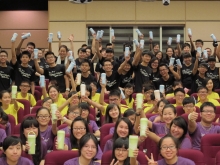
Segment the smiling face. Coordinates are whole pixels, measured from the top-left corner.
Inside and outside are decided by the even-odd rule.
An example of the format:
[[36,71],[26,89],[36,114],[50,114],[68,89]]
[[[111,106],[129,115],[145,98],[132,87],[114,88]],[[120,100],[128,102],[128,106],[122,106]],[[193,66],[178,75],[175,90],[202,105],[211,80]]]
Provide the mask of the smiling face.
[[24,128],[24,129],[23,133],[26,138],[27,139],[28,139],[28,135],[30,132],[34,132],[37,138],[38,134],[38,128],[33,125],[31,126],[33,127]]
[[119,162],[123,162],[128,156],[128,150],[122,147],[123,148],[116,148],[114,152],[116,158]]
[[22,148],[21,143],[17,143],[19,144],[9,146],[4,152],[5,156],[6,154],[6,159],[10,162],[15,162],[13,163],[18,164],[16,163],[20,157],[22,152]]
[[176,116],[176,114],[174,114],[173,109],[169,107],[165,108],[163,111],[163,115],[162,113],[163,120],[166,124],[170,124],[172,121]]
[[94,158],[97,153],[97,150],[96,145],[92,139],[89,139],[87,143],[82,147],[81,152],[81,156],[88,160],[90,160]]
[[80,109],[76,109],[74,110],[69,112],[67,116],[69,120],[73,121],[76,117],[80,116],[80,111],[81,113]]
[[45,126],[48,125],[48,124],[50,120],[51,116],[47,109],[42,109],[38,112],[37,116],[37,120],[41,126]]
[[172,136],[178,139],[181,138],[184,132],[184,130],[180,127],[176,125],[173,123],[170,129],[170,132]]
[[216,115],[213,107],[209,106],[205,106],[200,114],[201,118],[204,123],[211,124],[213,121]]
[[128,123],[126,123],[123,121],[121,121],[118,125],[117,129],[116,130],[119,137],[127,137],[129,133],[129,128],[127,124]]
[[158,60],[154,60],[151,64],[152,69],[157,69],[159,64],[159,61]]
[[1,101],[2,105],[9,105],[11,102],[11,97],[10,93],[6,92],[2,95],[2,98],[0,98],[0,103]]
[[160,102],[158,109],[158,113],[161,115],[162,115],[162,111],[165,105],[165,103],[164,102]]
[[2,63],[6,63],[8,58],[8,56],[5,52],[1,52],[0,55],[0,62]]
[[213,90],[213,81],[211,79],[207,82],[206,86],[210,92],[211,91]]
[[75,123],[74,121],[73,128],[72,132],[74,136],[78,141],[83,135],[87,134],[86,133],[86,128],[83,122],[81,121],[76,121]]
[[59,52],[59,54],[61,58],[65,58],[67,56],[67,52],[65,48],[64,47],[60,47]]
[[171,139],[173,138],[168,137],[166,138],[165,138],[161,144],[161,146],[159,147],[161,147],[160,151],[161,155],[165,158],[163,159],[170,160],[174,159],[177,155],[177,149],[175,144],[173,140]]
[[172,48],[168,48],[166,52],[166,53],[168,57],[172,57],[173,53],[173,52]]
[[119,116],[119,110],[117,106],[114,106],[109,112],[109,116],[113,119],[117,119]]
[[49,91],[49,97],[53,100],[55,101],[58,97],[59,93],[56,88],[52,87],[51,87]]
[[134,92],[133,87],[129,87],[131,88],[127,88],[123,89],[125,90],[125,95],[129,96],[134,93],[133,92],[133,90]]
[[201,101],[202,100],[206,100],[208,95],[208,91],[204,88],[203,88],[199,90],[197,94]]

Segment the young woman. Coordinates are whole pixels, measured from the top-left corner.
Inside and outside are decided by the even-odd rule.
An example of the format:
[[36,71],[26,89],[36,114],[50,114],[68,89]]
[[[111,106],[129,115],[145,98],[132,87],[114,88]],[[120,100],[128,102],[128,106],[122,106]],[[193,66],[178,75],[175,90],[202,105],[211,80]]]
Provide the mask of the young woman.
[[113,147],[112,154],[113,159],[110,165],[117,165],[115,164],[122,165],[137,165],[139,164],[137,160],[138,153],[138,149],[137,149],[133,151],[134,157],[129,158],[128,156],[129,148],[129,142],[128,138],[122,137],[124,138],[120,137],[119,138],[118,137],[114,143]]
[[69,50],[68,49],[66,45],[62,45],[60,46],[59,47],[59,53],[58,51],[59,54],[56,62],[57,64],[61,64],[65,65],[69,62],[68,61],[67,55]]
[[91,93],[92,99],[93,101],[98,102],[99,102],[100,93],[97,93],[97,84],[98,86],[97,82],[91,82],[90,85],[92,89],[92,95]]
[[84,135],[83,135],[81,139],[79,141],[79,157],[74,158],[69,160],[64,163],[64,165],[100,165],[100,163],[99,162],[95,162],[95,157],[98,151],[98,142],[96,138],[93,134],[89,133],[88,133]]
[[53,100],[49,97],[47,97],[43,99],[42,102],[42,107],[45,107],[49,109],[50,111],[51,109],[51,105],[53,102]]
[[195,163],[193,161],[186,158],[180,157],[182,156],[177,156],[178,148],[179,148],[178,141],[173,137],[169,135],[167,135],[162,138],[161,138],[159,142],[158,147],[160,151],[160,155],[164,158],[156,162],[153,159],[153,155],[151,155],[151,159],[147,157],[148,163],[150,165],[161,165],[174,164],[195,165]]
[[[103,153],[104,152],[105,152],[109,150],[112,150],[113,148],[113,144],[117,138],[122,137],[127,137],[128,139],[129,135],[132,135],[133,133],[133,129],[132,124],[128,118],[123,117],[121,118],[116,122],[114,131],[112,139],[109,139],[106,143],[104,147]],[[139,144],[144,141],[144,139],[139,137]]]
[[121,116],[120,107],[118,105],[114,104],[109,104],[106,109],[105,122],[106,123],[116,123],[117,121]]
[[174,106],[171,104],[167,104],[169,105],[165,105],[162,111],[162,118],[164,122],[165,123],[153,123],[150,121],[148,121],[148,128],[152,129],[152,133],[153,132],[158,135],[162,134],[166,134],[169,133],[170,129],[170,125],[172,121],[176,116],[177,114],[176,115],[176,110]]
[[144,111],[145,115],[147,113],[152,113],[156,110],[156,106],[157,100],[155,100],[154,91],[154,87],[151,85],[147,85],[149,86],[145,86],[144,91],[144,103],[145,101],[144,105],[145,109],[144,107]]
[[[5,132],[7,136],[10,136],[11,134],[11,124],[9,123],[9,119],[7,114],[0,108],[0,126],[1,124],[4,128],[5,127],[4,133]],[[5,137],[0,135],[0,138],[1,136],[3,140],[0,140],[1,143],[3,141]],[[2,132],[0,130],[1,133],[0,134],[4,132]]]
[[43,140],[41,140],[40,129],[39,129],[40,127],[38,122],[35,118],[31,117],[27,117],[21,124],[20,129],[20,136],[23,147],[23,151],[28,152],[28,151],[30,148],[30,147],[27,141],[28,135],[30,132],[34,132],[36,136],[36,141],[35,154],[32,155],[32,159],[34,163],[34,165],[44,165],[44,160],[45,156],[47,153],[47,147]]
[[158,51],[159,53],[160,47],[158,43],[156,43],[152,45],[152,41],[151,41],[150,45],[150,49],[155,55]]
[[[172,85],[172,88],[174,92],[178,87],[179,88],[183,88],[182,82],[180,81],[174,81]],[[174,97],[174,93],[175,92],[167,94],[165,98],[168,99],[173,98]],[[189,95],[187,94],[185,94],[185,97],[189,97]],[[186,91],[186,93],[187,93],[187,92]]]
[[133,99],[132,95],[134,91],[134,84],[128,83],[127,83],[124,88],[125,99],[126,103],[129,108],[133,108],[134,99]]
[[[172,136],[177,139],[181,149],[190,149],[192,148],[192,144],[190,138],[186,136],[188,129],[188,125],[184,118],[180,116],[174,119],[173,120],[170,125],[170,132],[168,134]],[[154,133],[150,131],[148,131],[148,134],[147,134],[149,138],[158,143],[161,138],[157,135]]]
[[152,68],[153,76],[153,81],[158,81],[161,76],[158,68],[159,66],[159,62],[158,58],[154,57],[153,57],[150,62],[150,67]]
[[100,132],[98,127],[95,121],[94,120],[90,120],[89,118],[90,108],[88,104],[84,102],[83,102],[79,104],[79,106],[81,109],[81,117],[85,120],[86,120],[88,124],[89,124],[93,131],[95,136],[98,137],[100,136]]
[[162,111],[165,105],[170,104],[169,101],[165,100],[167,99],[163,99],[159,101],[158,100],[157,107],[157,111],[158,115],[151,116],[149,119],[151,122],[155,122],[155,123],[159,122],[163,122],[162,115]]
[[158,51],[155,55],[159,62],[160,63],[161,62],[163,57],[163,53],[160,51]]
[[[75,118],[71,125],[71,129],[70,138],[65,138],[65,141],[64,150],[78,150],[79,148],[79,142],[83,135],[84,135],[90,132],[87,122],[81,117],[79,116]],[[102,154],[101,148],[98,145],[98,150],[96,156],[94,157],[98,160],[101,160]]]
[[202,85],[206,87],[207,87],[208,91],[208,95],[207,98],[210,99],[219,99],[219,94],[215,92],[214,91],[214,85],[212,79],[208,78],[205,78]]
[[4,90],[0,92],[0,99],[1,107],[4,111],[6,114],[10,114],[10,115],[14,116],[16,123],[16,124],[18,123],[17,116],[17,112],[20,108],[24,108],[24,105],[18,102],[14,99],[11,98],[11,94],[8,91]]
[[[163,62],[164,63],[168,65],[169,67],[169,63],[171,58],[175,58],[174,53],[174,51],[172,47],[168,47],[166,50],[166,57],[162,60]],[[175,62],[174,61],[174,63],[175,63]]]
[[7,136],[9,137],[5,138],[2,145],[3,149],[3,153],[1,158],[0,159],[0,164],[3,165],[34,165],[32,161],[26,158],[22,157],[21,158],[22,150],[22,144],[21,140],[17,137],[13,136]]
[[[59,92],[58,87],[54,86],[50,86],[48,90],[49,96],[52,100],[53,102],[53,103],[57,104],[58,109],[62,104],[66,102],[66,99],[62,98],[59,98]],[[63,107],[65,108],[59,109],[61,113],[63,116],[66,115],[68,108],[67,106]]]
[[42,107],[43,108],[39,108],[36,113],[36,118],[39,124],[40,133],[41,137],[47,146],[47,150],[52,150],[53,148],[54,138],[57,134],[57,129],[58,131],[57,124],[57,120],[52,121],[52,125],[49,125],[50,120],[51,118],[51,114],[48,108]]

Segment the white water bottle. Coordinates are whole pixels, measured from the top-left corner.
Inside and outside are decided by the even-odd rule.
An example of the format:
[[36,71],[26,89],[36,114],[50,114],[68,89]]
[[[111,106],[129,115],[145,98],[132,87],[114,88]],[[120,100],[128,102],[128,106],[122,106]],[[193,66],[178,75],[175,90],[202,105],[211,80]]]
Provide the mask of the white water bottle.
[[149,31],[149,38],[153,40],[153,32],[151,31]]
[[100,32],[100,38],[102,38],[104,33],[104,31],[102,29]]
[[176,61],[177,65],[181,67],[182,69],[182,63],[181,65],[180,59],[177,59]]
[[53,39],[53,33],[49,33],[48,42],[51,43],[52,43]]
[[12,42],[16,42],[15,41],[18,35],[17,33],[14,33],[11,39]]
[[170,45],[172,44],[172,38],[170,36],[168,39],[168,43],[167,41],[168,45]]
[[208,57],[208,55],[207,50],[203,50],[203,56],[206,60]]
[[94,29],[92,28],[89,29],[92,35],[96,34],[95,33]]
[[75,63],[73,62],[71,62],[68,67],[66,71],[68,73],[70,73],[71,72],[75,65]]
[[31,33],[27,33],[23,35],[20,37],[23,39],[25,39],[31,36]]
[[105,84],[106,86],[106,73],[101,73],[101,76],[102,84]]
[[97,31],[96,39],[99,40],[100,38],[101,31]]
[[210,36],[213,40],[214,41],[216,42],[217,40],[214,34],[211,34]]
[[176,42],[179,43],[180,43],[180,36],[181,38],[180,34],[177,34]]
[[59,31],[58,30],[57,35],[58,39],[61,39],[61,32]]
[[138,45],[139,47],[139,42],[135,39],[133,41],[137,47]]
[[142,34],[139,29],[136,29],[136,31],[140,37]]
[[140,40],[140,48],[143,49],[144,49],[144,40]]
[[170,58],[170,61],[169,66],[173,66],[175,59],[176,58]]
[[129,56],[129,47],[125,47],[125,57]]
[[188,28],[188,35],[192,36],[192,32],[190,28]]
[[110,31],[111,37],[114,36],[114,29],[111,29]]
[[38,54],[39,50],[38,49],[34,49],[34,59],[38,59]]

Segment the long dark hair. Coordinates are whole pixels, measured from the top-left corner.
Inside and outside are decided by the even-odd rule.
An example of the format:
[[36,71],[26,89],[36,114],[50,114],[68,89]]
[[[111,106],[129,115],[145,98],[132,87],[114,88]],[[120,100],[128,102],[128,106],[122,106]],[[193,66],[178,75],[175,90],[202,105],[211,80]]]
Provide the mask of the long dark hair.
[[[117,138],[113,145],[112,156],[112,157],[115,161],[113,162],[116,163],[118,161],[115,155],[115,150],[118,148],[123,148],[128,149],[129,147],[129,141],[127,137],[125,138],[126,137],[122,137],[124,138],[120,137],[118,138]],[[130,165],[130,159],[128,156],[124,161],[123,165]]]
[[89,104],[85,102],[80,102],[82,103],[78,103],[80,104],[78,105],[81,110],[81,115],[84,108],[84,110],[88,110],[89,112],[86,120],[89,125],[90,121],[89,117],[90,111],[90,109]]
[[2,157],[6,157],[5,153],[4,153],[9,147],[10,146],[14,146],[20,143],[21,147],[21,154],[22,152],[22,143],[20,138],[15,136],[9,136],[5,138],[2,144],[3,151],[5,151],[2,153]]
[[[134,91],[134,85],[135,84],[127,83],[124,88],[124,89],[127,88],[133,88]],[[129,97],[129,104],[132,100],[132,93]]]
[[36,146],[35,153],[36,154],[32,155],[33,161],[35,165],[39,165],[42,159],[43,155],[42,156],[41,143],[41,137],[40,133],[39,124],[37,120],[35,118],[31,117],[27,117],[21,124],[20,129],[20,138],[23,145],[25,145],[27,140],[27,139],[24,134],[24,129],[29,128],[33,126],[37,128],[38,128],[38,134],[36,138]]
[[[188,129],[188,125],[184,118],[180,116],[178,117],[177,117],[174,119],[172,121],[170,125],[170,131],[173,124],[174,124],[182,129],[183,129],[183,135],[178,139],[179,143],[180,144],[181,144],[185,137],[187,133]],[[172,137],[171,132],[171,131],[169,133]]]
[[127,124],[128,128],[128,133],[127,137],[129,137],[129,135],[132,135],[133,131],[133,127],[131,121],[127,118],[123,117],[117,120],[119,121],[116,122],[114,131],[113,136],[112,138],[113,142],[118,138],[119,138],[118,134],[117,133],[117,128],[121,121],[122,122],[123,121]]
[[88,124],[86,121],[87,120],[84,120],[81,116],[77,116],[79,117],[76,117],[73,121],[71,125],[70,138],[71,145],[72,149],[79,149],[78,138],[77,140],[73,133],[73,126],[75,122],[80,121],[85,125],[86,133],[89,133],[89,129]]
[[[206,77],[202,82],[202,86],[206,87],[206,85],[207,85],[209,80],[212,80],[212,79]],[[214,82],[213,85],[212,91],[216,90],[214,88]],[[212,82],[213,82],[214,81],[212,81]]]
[[121,114],[120,107],[116,104],[109,104],[106,109],[105,122],[106,123],[113,123],[113,119],[112,118],[109,114],[110,110],[111,110],[116,106],[118,108],[119,112],[118,120],[121,116]]
[[[5,93],[9,93],[9,94],[11,93],[7,90],[2,90],[0,93],[0,99],[2,99],[2,98]],[[0,106],[2,106],[2,102],[0,102]]]

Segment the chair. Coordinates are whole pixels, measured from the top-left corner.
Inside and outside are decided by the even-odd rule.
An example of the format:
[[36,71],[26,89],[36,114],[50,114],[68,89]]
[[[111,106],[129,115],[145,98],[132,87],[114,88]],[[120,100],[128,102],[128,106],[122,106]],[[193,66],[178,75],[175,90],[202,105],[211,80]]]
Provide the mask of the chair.
[[16,126],[16,122],[14,116],[9,114],[8,115],[9,122],[11,125],[11,135],[14,131],[14,127]]
[[17,112],[17,119],[18,123],[21,123],[23,119],[24,113],[24,112],[23,108],[20,108]]
[[220,96],[220,89],[216,89],[213,91],[217,92]]
[[[205,165],[204,161],[204,157],[205,153],[204,155],[201,151],[198,150],[188,149],[179,149],[178,152],[178,156],[179,156],[190,159],[191,160],[197,165]],[[211,165],[211,163],[206,164],[209,165]],[[214,165],[213,163],[212,165]]]
[[216,155],[216,165],[220,165],[220,151],[218,151],[218,153]]
[[16,125],[13,130],[14,130],[12,133],[12,135],[19,137],[20,137],[20,126],[21,124],[20,123]]
[[36,104],[36,106],[42,106],[42,100],[38,100]]
[[58,126],[58,130],[60,130],[68,126],[68,124],[60,124],[62,125]]
[[150,114],[146,114],[146,118],[150,119],[150,117],[157,115],[159,114],[154,114],[148,113]]
[[173,98],[169,98],[171,99],[167,99],[170,103],[171,104],[175,104],[176,102],[177,101]]
[[68,160],[73,158],[78,157],[78,151],[53,151],[49,153],[45,156],[45,165],[59,165],[63,164],[62,165]]
[[110,128],[114,127],[116,125],[113,123],[107,123],[109,124],[104,124],[100,129],[100,134],[101,132],[100,137],[100,146],[103,146],[103,141],[101,140],[103,140],[105,136],[109,135],[109,132]]
[[108,100],[109,98],[109,94],[104,94],[104,100]]
[[182,116],[180,115],[185,114],[185,111],[184,111],[182,106],[177,106],[176,108],[177,116]]
[[136,97],[136,94],[138,93],[134,93],[133,92],[132,97],[135,101]]
[[[108,151],[104,153],[103,152],[101,163],[101,165],[109,165],[111,163],[112,159],[112,151]],[[146,165],[147,163],[147,159],[146,161],[145,154],[141,151],[139,151],[138,154],[137,161],[138,161],[140,165]]]
[[91,114],[89,114],[88,118],[89,116],[89,120],[91,120],[96,121],[94,116]]
[[41,92],[40,92],[37,90],[35,90],[34,95],[36,101],[40,100],[42,95]]
[[198,96],[197,93],[193,93],[192,92],[191,97],[193,97],[197,100],[198,100]]
[[96,117],[96,112],[95,108],[91,107],[90,108],[90,114],[94,116],[95,119]]
[[201,151],[203,152],[205,160],[205,163],[209,165],[213,164],[214,165],[215,163],[215,158],[217,153],[220,149],[220,134],[207,134],[203,136],[201,140]]
[[101,140],[103,141],[101,145],[100,146],[101,150],[104,151],[104,148],[107,141],[111,139],[113,135],[111,134],[110,134],[106,136]]
[[36,114],[36,111],[43,106],[34,106],[31,110],[31,114]]
[[30,114],[30,109],[31,105],[29,101],[24,99],[18,99],[16,100],[24,105],[24,115],[29,114]]
[[39,86],[35,86],[35,90],[39,91],[41,94],[42,96],[42,88]]

